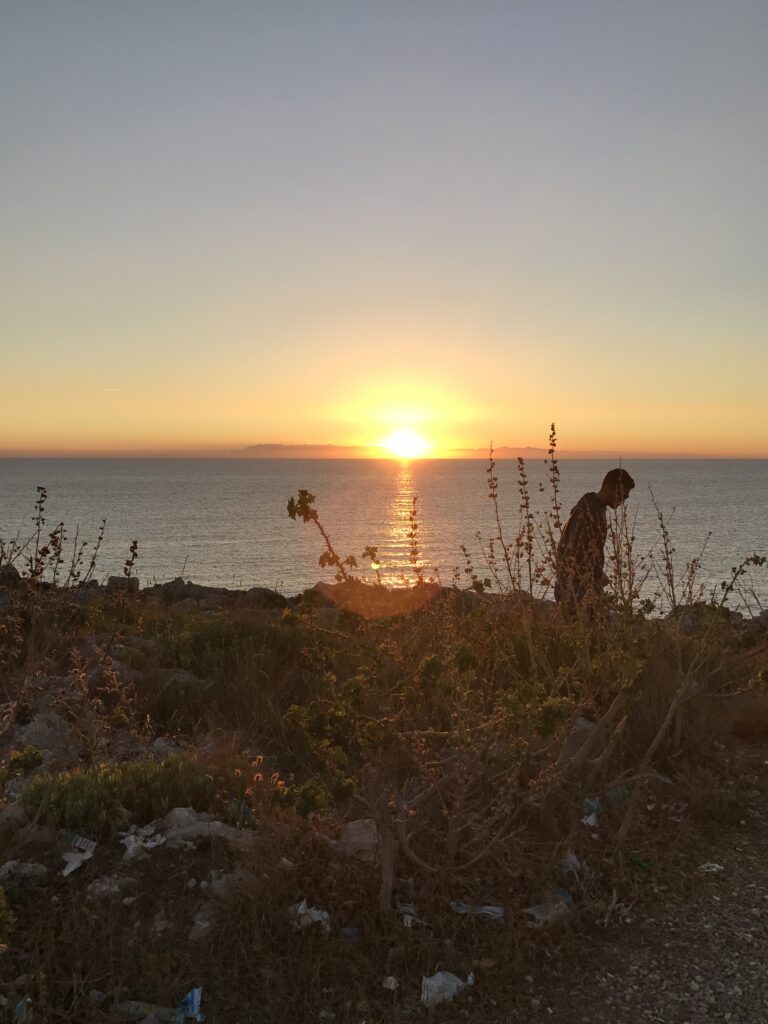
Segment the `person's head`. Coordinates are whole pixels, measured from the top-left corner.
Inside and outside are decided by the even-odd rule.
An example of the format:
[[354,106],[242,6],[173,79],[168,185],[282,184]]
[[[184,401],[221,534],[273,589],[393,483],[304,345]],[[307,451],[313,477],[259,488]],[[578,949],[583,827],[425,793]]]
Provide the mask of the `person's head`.
[[624,468],[616,468],[609,471],[604,478],[598,496],[605,505],[615,509],[625,502],[635,484],[634,480]]

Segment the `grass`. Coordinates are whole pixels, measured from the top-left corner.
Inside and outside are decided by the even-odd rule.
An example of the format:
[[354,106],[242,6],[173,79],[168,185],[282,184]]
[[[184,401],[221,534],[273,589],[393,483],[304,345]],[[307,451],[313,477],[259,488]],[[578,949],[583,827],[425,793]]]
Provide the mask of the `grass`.
[[176,757],[160,762],[138,761],[93,765],[83,769],[37,775],[23,791],[23,800],[33,815],[42,812],[43,818],[55,827],[81,833],[92,840],[114,838],[119,828],[131,819],[145,823],[162,816],[176,806],[189,806],[201,811],[213,810],[220,787],[226,781],[213,775],[210,767],[191,757]]

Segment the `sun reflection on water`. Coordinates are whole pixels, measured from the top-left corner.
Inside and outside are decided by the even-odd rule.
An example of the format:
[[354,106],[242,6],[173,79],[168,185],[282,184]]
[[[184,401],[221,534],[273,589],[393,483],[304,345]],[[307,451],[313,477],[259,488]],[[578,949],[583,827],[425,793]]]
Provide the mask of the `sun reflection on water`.
[[[393,495],[385,516],[386,533],[379,546],[379,558],[387,584],[396,586],[415,583],[416,579],[410,559],[411,547],[411,514],[416,493],[414,474],[411,466],[407,461],[397,467],[393,485]],[[419,516],[419,527],[416,545],[420,551],[419,563],[423,565],[424,526]]]

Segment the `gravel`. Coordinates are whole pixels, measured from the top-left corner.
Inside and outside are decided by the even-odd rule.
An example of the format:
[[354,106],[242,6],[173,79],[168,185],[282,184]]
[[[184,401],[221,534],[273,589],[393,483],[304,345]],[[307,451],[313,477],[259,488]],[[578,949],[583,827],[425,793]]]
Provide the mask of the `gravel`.
[[499,1020],[543,1020],[565,1024],[706,1024],[762,1024],[768,1020],[768,785],[767,751],[754,749],[745,754],[745,770],[738,782],[742,818],[730,826],[714,821],[702,832],[692,831],[691,847],[684,852],[686,861],[668,887],[659,881],[618,922],[605,929],[592,929],[586,939],[567,938],[553,957],[552,967],[530,981],[527,1007]]

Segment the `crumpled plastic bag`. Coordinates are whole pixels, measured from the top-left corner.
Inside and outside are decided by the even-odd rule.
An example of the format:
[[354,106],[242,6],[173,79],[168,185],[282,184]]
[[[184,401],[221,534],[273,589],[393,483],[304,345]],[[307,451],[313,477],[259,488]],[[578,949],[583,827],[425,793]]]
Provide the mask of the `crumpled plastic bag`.
[[556,891],[557,899],[541,903],[524,909],[522,912],[532,917],[534,926],[540,928],[550,925],[564,917],[569,911],[573,903],[573,898],[569,891],[558,887]]
[[157,833],[154,825],[150,824],[140,827],[134,825],[127,831],[121,833],[121,843],[127,848],[123,858],[130,861],[139,855],[139,851],[151,850],[165,843],[166,839],[164,835]]
[[316,924],[320,924],[325,934],[330,934],[331,929],[330,916],[327,911],[317,908],[309,906],[306,899],[290,908],[290,913],[294,918],[297,925],[302,930]]
[[460,914],[482,917],[501,922],[504,917],[504,907],[495,905],[471,905],[461,901],[450,901],[450,906],[453,911]]
[[430,977],[422,976],[421,997],[421,1004],[428,1007],[453,1000],[456,995],[466,987],[474,984],[474,974],[470,973],[466,982],[451,972],[441,971]]

